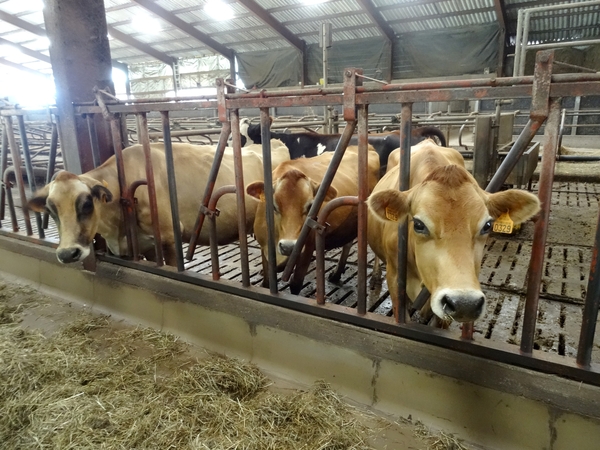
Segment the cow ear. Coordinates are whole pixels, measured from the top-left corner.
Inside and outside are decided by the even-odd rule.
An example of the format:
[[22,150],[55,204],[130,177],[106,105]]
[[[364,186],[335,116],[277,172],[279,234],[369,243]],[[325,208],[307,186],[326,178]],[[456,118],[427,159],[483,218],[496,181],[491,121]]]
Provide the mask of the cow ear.
[[260,181],[256,181],[248,185],[246,189],[247,194],[261,201],[264,201],[265,197],[264,192],[264,182]]
[[33,197],[28,201],[27,206],[30,210],[37,212],[47,212],[46,206],[46,202],[48,197],[49,191],[49,185],[46,185],[45,187],[35,192]]
[[538,198],[534,195],[526,191],[515,189],[512,189],[488,195],[487,205],[490,215],[495,219],[504,213],[508,213],[513,222],[517,223],[521,223],[529,219],[538,213],[540,209],[540,203]]
[[91,189],[92,196],[104,203],[108,203],[112,201],[113,200],[113,196],[111,191],[106,187],[102,185],[98,184],[94,186]]
[[410,208],[407,191],[403,192],[391,189],[377,192],[371,195],[368,200],[368,207],[379,220],[385,221],[400,222],[408,213]]
[[[327,191],[325,197],[324,201],[330,201],[337,197],[338,193],[336,188],[332,186],[330,186]],[[320,186],[320,184],[312,180],[310,180],[313,190],[313,195],[317,195],[316,194]]]

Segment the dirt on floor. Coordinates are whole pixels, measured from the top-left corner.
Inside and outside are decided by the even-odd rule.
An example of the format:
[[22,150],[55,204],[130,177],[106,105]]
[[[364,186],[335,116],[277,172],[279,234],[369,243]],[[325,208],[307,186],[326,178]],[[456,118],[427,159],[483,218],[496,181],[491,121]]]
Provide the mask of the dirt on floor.
[[[177,337],[95,314],[86,307],[42,294],[29,286],[20,284],[0,274],[0,340],[0,359],[3,367],[0,391],[0,439],[5,449],[42,448],[104,448],[291,449],[373,449],[456,450],[473,448],[445,433],[431,430],[411,417],[383,417],[342,399],[322,381],[310,387],[298,386],[271,376],[267,377],[254,365],[208,352],[182,342]],[[218,427],[209,431],[198,415],[207,416],[211,410],[217,411],[209,423]],[[170,387],[171,380],[184,377],[183,391]],[[249,424],[232,435],[231,426],[241,421]],[[284,441],[287,427],[293,436],[293,440]],[[268,420],[249,409],[255,405]],[[250,422],[256,416],[261,430]]]

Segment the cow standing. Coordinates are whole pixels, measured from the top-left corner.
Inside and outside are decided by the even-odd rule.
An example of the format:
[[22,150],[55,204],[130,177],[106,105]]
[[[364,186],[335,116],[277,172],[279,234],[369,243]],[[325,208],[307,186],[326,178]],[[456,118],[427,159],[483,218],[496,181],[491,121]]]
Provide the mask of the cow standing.
[[386,276],[395,314],[398,318],[397,262],[398,256],[398,222],[408,218],[408,263],[406,292],[409,298],[414,300],[424,285],[431,294],[430,300],[420,313],[426,317],[430,310],[445,322],[452,319],[462,322],[469,322],[478,318],[484,309],[485,297],[481,290],[478,278],[486,239],[492,229],[493,221],[506,212],[514,223],[520,223],[534,216],[540,209],[539,199],[528,192],[514,189],[491,194],[482,190],[464,167],[464,160],[458,151],[438,146],[429,140],[413,147],[411,154],[410,189],[402,192],[398,191],[400,171],[399,165],[389,169],[388,173],[379,181],[369,199],[368,243],[377,256],[386,262]]
[[[273,196],[275,227],[276,263],[278,271],[282,271],[299,235],[317,191],[333,156],[331,151],[312,158],[304,158],[283,162],[273,172]],[[357,208],[353,206],[343,206],[334,210],[327,219],[329,226],[325,232],[325,249],[341,247],[352,242],[357,237]],[[337,196],[358,196],[358,147],[352,146],[347,148],[326,196],[322,207]],[[268,247],[266,220],[266,205],[264,195],[264,182],[259,180],[247,185],[247,193],[260,200],[254,225],[255,236],[261,247],[262,253],[263,270],[266,276],[268,265],[267,261]],[[377,183],[379,171],[379,159],[373,148],[369,145],[368,160],[368,184],[370,193]],[[308,258],[303,258],[306,268],[299,263],[294,276],[296,284],[290,286],[292,293],[298,293],[309,262]],[[312,255],[315,245],[314,235],[305,242],[304,255]],[[263,286],[268,286],[268,276],[263,278]]]
[[[94,236],[98,232],[104,238],[110,251],[117,256],[127,255],[127,244],[125,226],[121,204],[115,157],[113,156],[102,165],[82,175],[77,175],[65,171],[59,172],[53,181],[34,194],[28,205],[34,211],[50,213],[57,224],[60,240],[57,250],[57,258],[64,263],[76,262],[88,256]],[[182,239],[189,242],[193,230],[217,146],[173,143],[173,153]],[[159,224],[166,264],[177,265],[164,148],[164,144],[151,144],[151,157],[155,179]],[[140,252],[149,259],[154,260],[154,241],[147,186],[140,186],[136,192],[136,201],[137,230]],[[217,232],[218,244],[228,244],[238,239],[237,210],[235,194],[226,194],[219,203],[220,214],[217,218]],[[135,145],[122,150],[127,183],[146,178],[144,153],[142,145]],[[254,148],[245,148],[242,153],[244,177],[250,180],[263,179],[262,149],[258,146]],[[235,178],[232,149],[226,149],[214,188],[235,184]],[[273,140],[271,144],[273,153],[272,160],[273,168],[289,158],[289,151],[281,142]],[[246,196],[246,217],[248,230],[251,230],[258,202],[250,196]],[[209,243],[209,227],[204,227],[197,242],[204,245]]]

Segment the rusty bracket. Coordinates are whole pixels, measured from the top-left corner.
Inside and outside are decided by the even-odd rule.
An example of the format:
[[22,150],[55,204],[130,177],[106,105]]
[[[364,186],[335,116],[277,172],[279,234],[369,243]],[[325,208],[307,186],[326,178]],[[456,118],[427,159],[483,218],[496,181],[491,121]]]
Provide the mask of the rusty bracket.
[[315,230],[317,233],[322,234],[326,231],[329,226],[328,222],[322,225],[316,220],[312,218],[307,218],[306,223],[310,228]]
[[217,78],[216,82],[217,92],[217,104],[218,118],[221,123],[228,122],[229,120],[227,112],[226,98],[226,94],[235,93],[235,87],[232,83],[234,81],[230,79],[224,80],[221,78]]
[[212,209],[209,208],[203,205],[200,206],[200,211],[206,216],[210,218],[217,217],[220,215],[220,211],[218,208]]
[[532,103],[530,111],[530,117],[534,120],[544,120],[548,117],[549,111],[549,105],[550,89],[554,56],[554,50],[537,51],[534,73],[534,81],[532,89]]
[[362,86],[362,80],[363,70],[355,68],[348,68],[344,70],[343,95],[343,116],[345,121],[356,121],[356,86]]

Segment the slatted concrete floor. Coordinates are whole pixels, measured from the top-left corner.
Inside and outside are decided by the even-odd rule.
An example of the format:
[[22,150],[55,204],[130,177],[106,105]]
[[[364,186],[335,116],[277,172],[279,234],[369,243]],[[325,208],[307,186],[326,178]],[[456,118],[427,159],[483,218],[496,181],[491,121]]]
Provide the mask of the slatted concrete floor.
[[[541,289],[541,296],[534,348],[569,356],[575,356],[581,322],[582,305],[585,298],[600,195],[600,185],[581,183],[554,183],[551,216]],[[518,344],[520,339],[526,284],[527,269],[531,253],[533,223],[526,223],[518,236],[493,235],[489,238],[481,268],[480,281],[488,299],[486,313],[475,323],[475,334],[489,339]],[[349,257],[347,267],[339,284],[326,281],[327,301],[351,307],[356,307],[357,254],[355,246]],[[220,272],[223,279],[241,282],[240,253],[237,244],[220,247],[219,258]],[[391,302],[384,278],[381,286],[368,292],[368,311],[391,316]],[[193,259],[185,264],[187,270],[211,276],[210,250],[206,247],[198,247]],[[249,245],[250,275],[252,284],[260,285],[263,279],[260,250],[256,242],[250,238]],[[315,266],[312,262],[300,295],[315,298]],[[333,271],[341,250],[327,252],[326,272]],[[594,360],[600,362],[600,332],[597,332]],[[57,239],[56,230],[51,220],[51,227],[46,233],[49,240]],[[8,216],[2,221],[3,231],[10,230],[10,220]],[[374,256],[369,250],[368,277],[371,273]],[[279,280],[278,287],[280,291],[287,291],[287,284]],[[449,332],[458,333],[458,325],[453,324]],[[25,230],[23,217],[19,217],[20,229]],[[32,223],[35,232],[35,221],[32,215]]]

